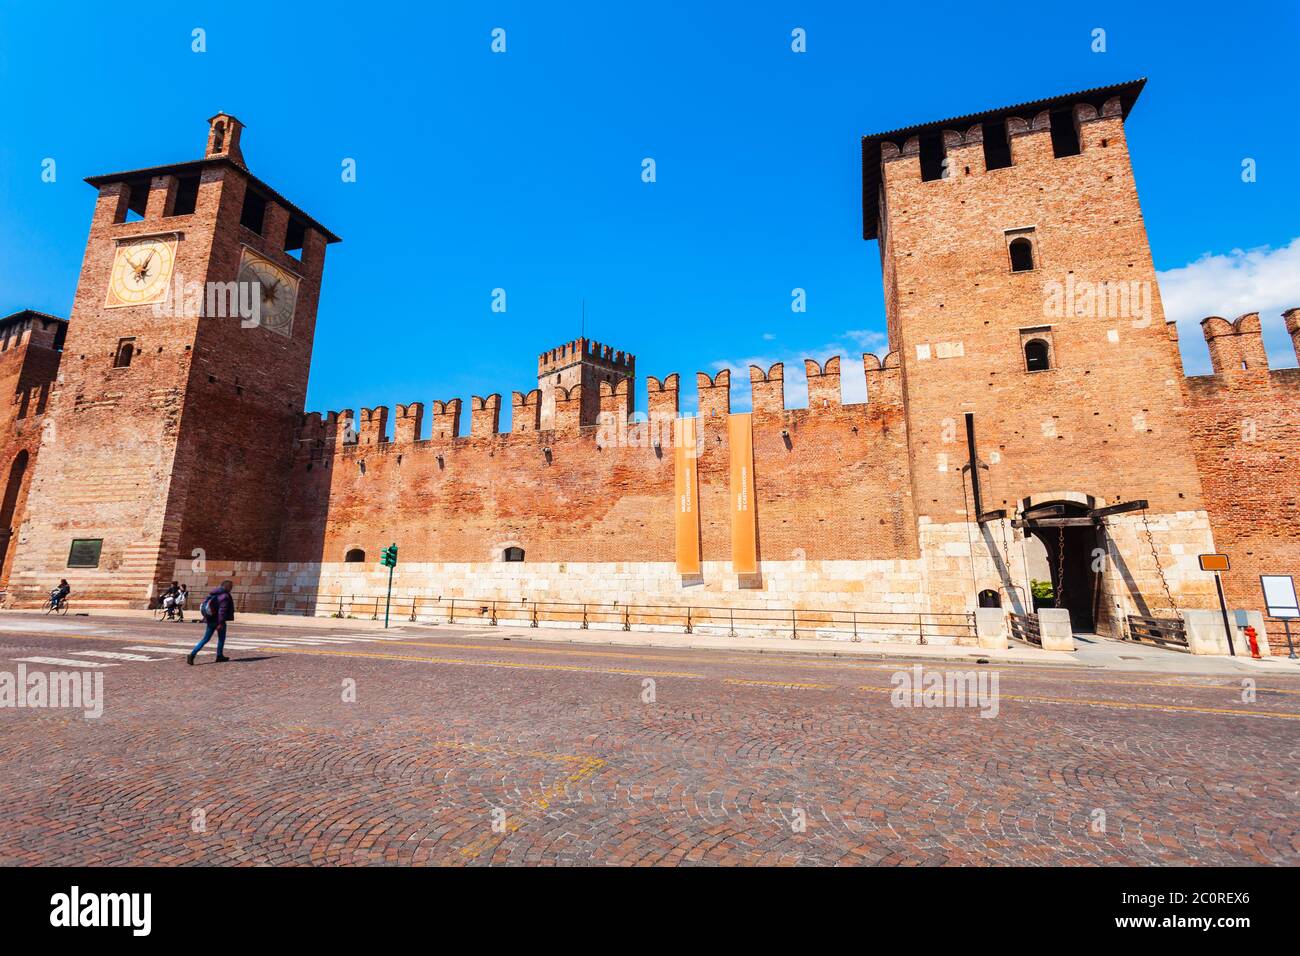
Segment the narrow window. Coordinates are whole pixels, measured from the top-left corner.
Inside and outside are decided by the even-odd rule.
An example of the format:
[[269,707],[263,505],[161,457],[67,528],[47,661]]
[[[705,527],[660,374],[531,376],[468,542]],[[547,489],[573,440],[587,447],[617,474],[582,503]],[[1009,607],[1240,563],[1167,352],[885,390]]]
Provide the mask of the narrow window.
[[983,124],[983,147],[985,159],[986,169],[990,170],[1010,167],[1012,163],[1010,146],[1007,133],[1005,120],[999,120]]
[[243,226],[260,235],[263,228],[266,203],[266,199],[249,188],[245,194],[240,221]]
[[1010,242],[1008,247],[1010,256],[1011,271],[1016,272],[1032,271],[1034,267],[1034,260],[1032,243],[1029,239],[1022,236],[1014,239]]
[[224,146],[225,130],[225,124],[219,121],[214,128],[213,152],[221,152]]
[[200,175],[179,177],[177,185],[172,214],[177,216],[195,213],[200,182]]
[[121,222],[133,222],[143,220],[146,211],[150,185],[149,181],[128,184],[128,198]]
[[1081,151],[1077,128],[1070,110],[1059,110],[1050,113],[1050,131],[1054,157],[1059,158],[1081,154]]
[[1049,346],[1043,339],[1033,339],[1026,343],[1024,347],[1026,371],[1031,372],[1046,370],[1050,369]]
[[114,368],[126,368],[130,366],[135,353],[135,338],[124,338],[119,340],[119,344],[115,353],[113,365]]
[[354,548],[347,551],[344,559],[345,563],[363,563],[365,560],[365,553],[364,549],[358,548]]
[[945,166],[945,158],[941,133],[935,133],[921,136],[919,144],[922,181],[931,181],[944,178]]
[[296,258],[300,259],[306,236],[306,224],[301,220],[295,217],[290,217],[286,231],[284,251]]
[[522,548],[512,546],[505,549],[503,555],[503,560],[507,562],[520,562],[524,561],[525,553]]

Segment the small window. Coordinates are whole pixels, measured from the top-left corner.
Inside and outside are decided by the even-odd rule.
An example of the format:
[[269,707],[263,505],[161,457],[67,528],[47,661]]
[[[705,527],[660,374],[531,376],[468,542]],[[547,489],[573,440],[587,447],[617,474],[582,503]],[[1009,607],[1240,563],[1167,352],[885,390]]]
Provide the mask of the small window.
[[1061,158],[1080,154],[1081,150],[1077,127],[1072,114],[1070,110],[1059,110],[1050,113],[1050,134],[1055,158]]
[[1026,371],[1031,372],[1047,370],[1050,368],[1050,355],[1048,343],[1041,339],[1033,339],[1025,344],[1024,349]]
[[133,222],[143,220],[147,207],[148,198],[151,185],[151,180],[137,181],[127,184],[128,197],[126,207],[122,214],[121,222]]
[[993,170],[1012,166],[1012,160],[1005,119],[983,124],[983,147],[986,169]]
[[364,549],[358,548],[354,548],[347,551],[344,559],[345,563],[364,563],[366,557]]
[[978,606],[981,608],[997,608],[1001,607],[1000,595],[998,591],[991,589],[986,589],[979,592],[978,597]]
[[303,221],[295,217],[291,217],[286,228],[284,251],[296,258],[301,259],[302,251],[305,242],[307,226]]
[[174,199],[172,215],[176,216],[193,214],[196,208],[200,182],[200,175],[179,177]]
[[266,204],[266,198],[249,188],[245,194],[240,220],[241,225],[260,235],[263,229]]
[[135,338],[124,338],[119,340],[118,346],[114,356],[113,368],[126,368],[130,366],[135,353]]
[[67,566],[71,568],[95,568],[99,567],[102,544],[102,539],[74,539],[71,543]]
[[1033,246],[1031,240],[1023,236],[1011,240],[1008,246],[1011,265],[1011,271],[1016,272],[1032,271],[1034,267],[1034,259]]
[[921,136],[919,143],[921,172],[922,181],[932,181],[945,178],[946,165],[943,141],[940,132]]
[[505,549],[503,555],[503,560],[507,562],[523,562],[526,554],[522,548],[512,546]]

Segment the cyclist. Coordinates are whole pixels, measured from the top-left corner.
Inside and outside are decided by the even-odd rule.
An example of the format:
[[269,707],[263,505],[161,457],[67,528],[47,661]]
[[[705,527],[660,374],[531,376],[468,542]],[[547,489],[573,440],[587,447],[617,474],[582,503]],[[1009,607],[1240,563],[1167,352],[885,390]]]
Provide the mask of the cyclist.
[[173,581],[168,589],[161,596],[166,618],[171,619],[176,616],[176,599],[180,592],[178,582]]
[[70,594],[71,589],[66,579],[61,579],[59,585],[51,591],[50,598],[50,604],[52,608],[58,608],[67,598]]

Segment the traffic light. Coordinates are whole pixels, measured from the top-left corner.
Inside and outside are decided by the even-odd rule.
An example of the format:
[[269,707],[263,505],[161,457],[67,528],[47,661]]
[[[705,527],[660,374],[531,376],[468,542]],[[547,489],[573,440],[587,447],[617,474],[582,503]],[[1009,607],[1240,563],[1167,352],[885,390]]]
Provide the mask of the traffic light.
[[395,543],[383,550],[381,557],[381,565],[385,567],[395,568],[397,564],[397,557],[398,549]]

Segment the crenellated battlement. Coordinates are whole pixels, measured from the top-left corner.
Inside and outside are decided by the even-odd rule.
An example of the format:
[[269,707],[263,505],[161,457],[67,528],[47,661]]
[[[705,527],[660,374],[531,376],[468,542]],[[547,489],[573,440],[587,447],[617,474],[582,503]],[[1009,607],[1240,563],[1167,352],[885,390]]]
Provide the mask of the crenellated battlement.
[[498,434],[501,403],[501,396],[498,392],[485,397],[472,396],[470,408],[471,420],[471,435],[476,438]]
[[[1212,371],[1210,376],[1192,376],[1192,380],[1210,378],[1226,382],[1245,377],[1276,374],[1270,370],[1266,347],[1263,338],[1260,316],[1257,311],[1240,315],[1231,321],[1219,316],[1208,316],[1199,323],[1208,348]],[[1291,338],[1298,364],[1300,361],[1300,308],[1291,308],[1282,313],[1286,330]],[[1176,343],[1178,339],[1176,324],[1168,321],[1167,327],[1172,341]],[[1296,370],[1281,369],[1288,377],[1293,376]]]
[[647,375],[647,398],[648,412],[652,418],[666,416],[677,417],[680,412],[680,376],[675,372],[661,380]]
[[784,363],[778,362],[771,365],[765,373],[759,366],[753,365],[749,367],[752,397],[752,409],[755,414],[781,414],[785,411],[784,396]]
[[[599,424],[633,424],[634,382],[627,377],[612,381],[598,381],[593,388],[581,383],[553,388],[554,411],[549,425],[542,421],[544,393],[541,389],[511,392],[511,426],[505,440],[541,431],[577,434]],[[393,437],[387,437],[388,407],[362,408],[356,416],[352,410],[306,413],[301,417],[297,441],[301,450],[314,451],[317,458],[325,447],[336,451],[348,446],[408,445],[421,441],[426,409],[422,402],[395,406]],[[433,400],[427,408],[432,430],[428,440],[439,443],[500,435],[501,392],[470,397],[469,435],[460,433],[461,399]],[[813,414],[844,408],[841,390],[841,356],[831,356],[821,363],[813,359],[803,360],[808,382],[808,411]],[[869,406],[888,406],[901,404],[901,374],[898,352],[890,352],[883,364],[873,353],[862,356]],[[784,364],[778,361],[766,370],[751,365],[752,410],[759,415],[779,416],[787,412],[784,393]],[[697,372],[698,414],[705,418],[724,418],[731,413],[731,369],[723,369],[713,374]],[[681,375],[673,372],[662,378],[647,376],[648,417],[653,421],[681,416]],[[596,412],[587,420],[594,395]]]
[[385,406],[378,406],[370,409],[362,408],[357,426],[357,443],[363,445],[375,445],[387,443],[387,423],[389,409]]
[[517,433],[534,432],[540,430],[540,417],[542,398],[542,393],[540,389],[533,389],[525,394],[517,391],[512,392],[512,432]]
[[538,375],[541,376],[553,373],[583,361],[631,376],[635,374],[635,356],[587,338],[579,338],[565,344],[541,353],[538,360]]
[[840,357],[836,356],[827,359],[823,367],[812,359],[805,359],[805,369],[807,380],[809,409],[838,406],[842,404]]
[[882,230],[883,191],[886,186],[907,183],[950,183],[1005,168],[1024,167],[1040,171],[1041,164],[1077,155],[1101,155],[1100,150],[1125,147],[1123,123],[1146,81],[1137,81],[1073,93],[863,137],[862,147],[864,239],[878,238]]

